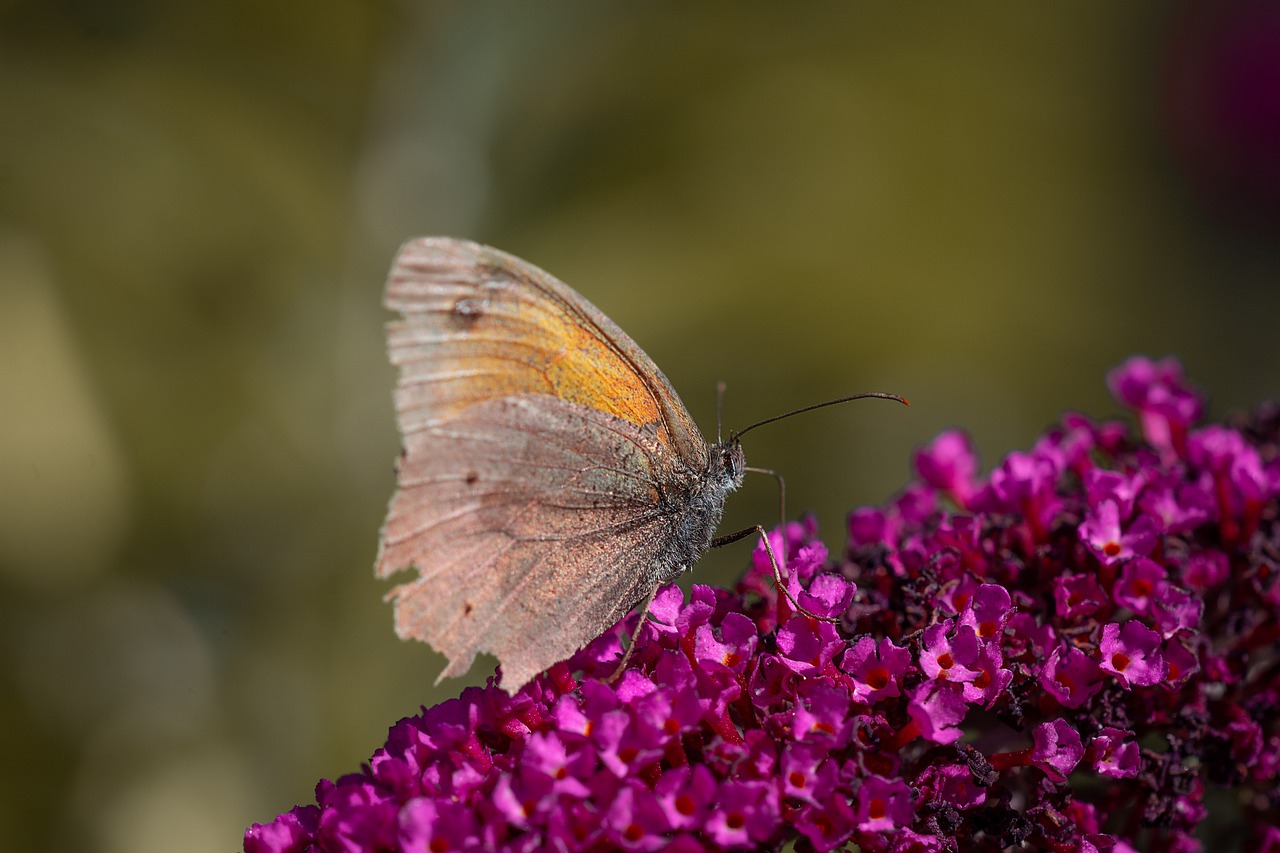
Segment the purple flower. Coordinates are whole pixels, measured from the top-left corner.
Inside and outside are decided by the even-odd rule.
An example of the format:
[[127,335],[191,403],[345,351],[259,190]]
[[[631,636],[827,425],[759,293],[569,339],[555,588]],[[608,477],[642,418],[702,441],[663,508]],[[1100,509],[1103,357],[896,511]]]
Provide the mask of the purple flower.
[[962,683],[962,695],[966,702],[988,708],[994,705],[1013,678],[1013,673],[1003,666],[1003,658],[998,644],[993,642],[982,646],[972,665],[977,674],[973,679]]
[[400,848],[408,853],[437,853],[443,851],[480,849],[477,818],[475,811],[459,804],[439,801],[428,797],[420,797],[408,801],[398,813]]
[[987,789],[975,784],[970,766],[959,764],[946,764],[927,767],[921,774],[918,780],[918,785],[926,800],[943,802],[961,810],[975,808],[984,804],[987,797]]
[[878,832],[887,831],[910,824],[914,813],[914,798],[911,788],[900,779],[888,779],[875,775],[865,777],[857,792],[856,815],[859,828],[868,832]]
[[746,847],[766,841],[779,830],[779,817],[776,788],[764,782],[750,781],[741,782],[729,781],[721,785],[718,796],[704,829],[709,839],[725,848]]
[[692,767],[681,766],[665,771],[656,783],[654,788],[658,803],[669,825],[674,829],[687,830],[696,830],[704,824],[718,793],[716,779],[707,766],[700,764]]
[[866,546],[881,543],[891,543],[893,536],[887,516],[877,508],[863,507],[851,512],[848,519],[848,532],[850,543],[855,546]]
[[[1190,852],[1215,801],[1233,802],[1234,836],[1280,845],[1268,821],[1280,775],[1280,671],[1272,657],[1280,632],[1280,404],[1225,424],[1195,425],[1203,406],[1175,363],[1139,359],[1112,373],[1112,388],[1137,411],[1142,429],[1068,413],[1026,452],[1009,455],[984,479],[964,433],[946,433],[916,455],[920,479],[883,504],[851,512],[846,547],[829,551],[811,518],[770,532],[791,593],[816,619],[799,612],[774,587],[772,567],[760,548],[736,589],[662,587],[642,625],[634,615],[511,696],[491,681],[397,723],[363,770],[316,786],[316,804],[296,807],[244,833],[247,853],[482,850],[527,851],[774,849],[798,842],[821,851],[855,847],[873,853],[982,849],[1133,850],[1140,844]],[[636,636],[628,669],[611,682],[628,630]]]
[[968,435],[958,430],[952,430],[941,434],[915,455],[915,466],[921,479],[932,488],[948,495],[961,507],[965,507],[976,489],[974,480],[978,466],[977,458]]
[[754,651],[757,642],[758,634],[755,623],[740,613],[727,613],[717,630],[708,624],[699,625],[695,632],[695,658],[699,661],[714,661],[739,673],[743,672]]
[[270,824],[253,824],[246,832],[244,844],[245,853],[292,853],[305,850],[317,831],[320,812],[319,806],[298,806],[281,815]]
[[803,741],[815,740],[844,745],[849,737],[849,694],[841,688],[819,680],[811,680],[796,688],[793,722],[791,728],[794,738]]
[[1107,596],[1093,574],[1070,574],[1057,577],[1054,583],[1054,597],[1058,618],[1068,622],[1074,622],[1094,614],[1107,604]]
[[1168,583],[1161,583],[1152,601],[1151,614],[1162,637],[1168,639],[1179,633],[1191,633],[1199,626],[1204,610],[1204,600],[1195,596],[1188,591]]
[[989,492],[994,498],[992,509],[1002,509],[1019,513],[1025,518],[1029,535],[1033,541],[1041,541],[1048,531],[1053,517],[1062,506],[1056,492],[1057,481],[1062,471],[1062,459],[1056,454],[1043,453],[1031,454],[1015,452],[1010,454],[998,468],[992,472],[989,483]]
[[1011,613],[1012,601],[1008,591],[1001,585],[988,583],[979,585],[966,605],[958,620],[958,625],[971,627],[979,639],[985,642],[998,642]]
[[1130,477],[1120,472],[1097,468],[1090,468],[1085,472],[1084,481],[1088,505],[1097,507],[1104,499],[1116,504],[1120,518],[1125,519],[1132,514],[1137,496],[1141,493],[1145,484],[1145,475],[1141,472]]
[[1139,499],[1139,506],[1144,514],[1155,518],[1161,525],[1163,532],[1173,534],[1190,532],[1213,517],[1215,511],[1214,500],[1209,490],[1197,482],[1187,483],[1182,481],[1180,477],[1167,475],[1146,486]]
[[[821,617],[836,617],[846,612],[856,592],[855,587],[839,576],[831,573],[824,573],[814,577],[808,588],[801,591],[797,598],[798,602],[811,613]],[[825,547],[821,552],[825,560],[826,552]]]
[[783,664],[800,675],[817,675],[829,668],[836,654],[843,651],[844,643],[833,624],[826,622],[816,622],[809,617],[797,615],[790,618],[777,632],[777,645]]
[[981,647],[976,633],[971,625],[955,626],[951,619],[927,627],[923,636],[923,648],[920,655],[920,668],[930,678],[955,682],[971,681],[978,676],[979,671],[970,667],[977,659]]
[[1136,686],[1149,686],[1159,682],[1166,676],[1160,636],[1134,619],[1122,625],[1115,623],[1104,624],[1100,648],[1101,656],[1100,669],[1113,674],[1127,689]]
[[1157,532],[1155,523],[1146,515],[1139,516],[1127,530],[1123,530],[1119,507],[1114,500],[1106,499],[1090,509],[1079,529],[1079,536],[1104,566],[1110,566],[1138,555],[1143,556],[1150,554],[1155,545]]
[[1181,642],[1175,638],[1171,638],[1164,644],[1163,651],[1167,667],[1166,680],[1170,686],[1177,688],[1183,685],[1200,670],[1200,664],[1198,658]]
[[1104,776],[1117,779],[1136,778],[1142,763],[1138,744],[1132,738],[1132,732],[1110,727],[1104,727],[1091,740],[1089,748],[1090,761],[1095,771]]
[[1222,584],[1228,579],[1230,570],[1229,559],[1226,554],[1219,551],[1197,551],[1190,555],[1183,570],[1182,579],[1185,583],[1194,589],[1202,591]]
[[1088,703],[1101,688],[1101,669],[1095,660],[1079,648],[1058,646],[1048,657],[1041,671],[1043,688],[1066,708],[1078,708]]
[[942,839],[932,834],[920,834],[908,828],[904,828],[895,835],[893,843],[889,849],[889,853],[940,853],[944,850],[948,849]]
[[900,695],[900,683],[912,658],[909,650],[899,647],[886,637],[878,641],[868,637],[862,637],[845,652],[839,666],[852,677],[854,698],[869,703],[873,703]]
[[666,845],[665,833],[669,829],[666,817],[658,803],[656,795],[646,786],[639,784],[628,784],[622,786],[613,796],[605,813],[603,822],[606,836],[611,843],[622,849],[649,851],[664,849]]
[[1122,567],[1119,578],[1113,591],[1113,597],[1117,605],[1125,607],[1140,616],[1151,616],[1153,596],[1158,594],[1167,581],[1167,573],[1164,568],[1152,560],[1141,557],[1126,562]]
[[834,796],[821,806],[806,804],[795,810],[793,820],[796,829],[807,838],[816,851],[830,851],[839,848],[846,843],[856,829],[857,819],[851,803],[843,796]]
[[1042,723],[1033,730],[1033,739],[1034,745],[1031,752],[1031,762],[1047,774],[1051,780],[1062,784],[1084,755],[1084,749],[1079,733],[1061,718]]
[[1199,397],[1185,382],[1180,364],[1173,358],[1154,361],[1144,357],[1134,357],[1108,374],[1107,383],[1115,397],[1139,413],[1144,436],[1152,446],[1163,451],[1181,452],[1187,428],[1199,418],[1203,410],[1203,404]]
[[959,685],[944,681],[926,681],[917,687],[911,694],[907,711],[915,726],[926,739],[943,745],[955,742],[964,734],[958,726],[966,717],[967,707]]

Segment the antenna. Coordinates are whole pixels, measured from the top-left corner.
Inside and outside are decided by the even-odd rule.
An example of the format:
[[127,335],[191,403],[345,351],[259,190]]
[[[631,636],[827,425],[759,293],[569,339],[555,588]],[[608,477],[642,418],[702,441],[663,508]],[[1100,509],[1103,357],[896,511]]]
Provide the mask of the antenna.
[[722,380],[717,383],[716,406],[716,413],[717,435],[716,441],[717,445],[722,444],[721,436],[722,420],[722,410],[724,397],[727,389],[727,383]]
[[730,434],[730,442],[734,443],[740,440],[743,435],[757,427],[793,416],[798,414],[863,398],[877,398],[894,400],[908,406],[910,405],[909,401],[896,394],[880,392],[865,392],[803,407],[762,420]]

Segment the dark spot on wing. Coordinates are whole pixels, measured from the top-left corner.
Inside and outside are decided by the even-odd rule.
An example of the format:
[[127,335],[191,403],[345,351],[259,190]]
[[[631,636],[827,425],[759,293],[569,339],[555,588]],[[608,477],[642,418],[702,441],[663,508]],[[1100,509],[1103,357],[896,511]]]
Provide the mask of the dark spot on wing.
[[479,477],[478,473],[475,471],[468,471],[465,477],[465,481],[467,485],[474,485],[478,481]]
[[486,312],[488,308],[488,299],[483,297],[467,296],[457,299],[452,308],[452,315],[455,320],[462,323],[471,324],[480,319]]
[[468,601],[464,603],[464,616],[470,615],[474,609],[474,605]]

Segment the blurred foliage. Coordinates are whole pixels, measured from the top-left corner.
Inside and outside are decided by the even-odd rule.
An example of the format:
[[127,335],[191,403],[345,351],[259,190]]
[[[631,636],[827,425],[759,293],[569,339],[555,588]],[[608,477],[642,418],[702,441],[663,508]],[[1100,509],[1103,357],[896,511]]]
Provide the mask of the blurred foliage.
[[[581,290],[647,348],[710,434],[716,380],[728,381],[727,426],[857,390],[893,390],[912,398],[910,411],[871,401],[805,416],[751,434],[747,459],[786,473],[790,510],[814,509],[828,531],[857,503],[879,500],[905,482],[911,450],[946,425],[965,425],[988,458],[1025,444],[1066,406],[1108,416],[1103,373],[1130,353],[1176,354],[1215,398],[1214,415],[1276,395],[1280,198],[1280,19],[1262,3],[895,5],[299,2],[168,4],[155,0],[0,0],[0,38],[0,733],[7,777],[0,818],[7,849],[189,851],[233,849],[244,827],[310,798],[314,780],[358,767],[395,719],[458,691],[461,681],[432,687],[441,660],[425,647],[397,642],[371,564],[397,450],[381,331],[380,284],[397,244],[420,233],[478,238],[529,259]],[[724,530],[776,517],[776,493],[764,479],[733,498]],[[747,545],[707,556],[693,578],[727,583],[746,560]]]

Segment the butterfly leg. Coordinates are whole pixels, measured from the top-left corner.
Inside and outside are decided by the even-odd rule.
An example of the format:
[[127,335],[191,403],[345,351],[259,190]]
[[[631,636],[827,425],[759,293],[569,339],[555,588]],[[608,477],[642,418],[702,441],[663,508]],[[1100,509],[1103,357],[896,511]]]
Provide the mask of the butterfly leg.
[[618,679],[625,669],[634,650],[636,639],[646,619],[652,603],[661,584],[655,584],[644,600],[639,612],[639,618],[628,642],[623,655],[617,667],[611,675],[606,679],[606,683],[612,683]]
[[745,529],[713,539],[709,547],[720,547],[740,540],[754,534],[759,534],[769,557],[777,588],[786,598],[796,612],[807,617],[821,621],[835,623],[840,620],[836,617],[827,617],[813,613],[799,604],[789,591],[782,573],[780,564],[766,531],[760,524]]

